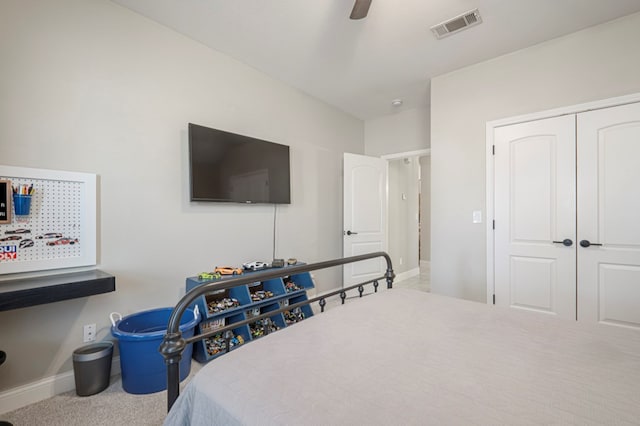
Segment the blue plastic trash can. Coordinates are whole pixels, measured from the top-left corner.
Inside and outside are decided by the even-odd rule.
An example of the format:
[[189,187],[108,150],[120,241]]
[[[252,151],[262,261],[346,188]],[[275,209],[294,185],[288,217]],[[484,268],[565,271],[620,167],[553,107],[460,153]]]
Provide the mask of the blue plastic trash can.
[[[123,390],[132,394],[146,394],[161,391],[167,389],[167,371],[165,361],[159,351],[159,347],[165,335],[170,315],[174,308],[159,308],[129,315],[114,323],[111,330],[113,336],[117,337],[120,354],[120,360]],[[180,330],[184,338],[193,337],[195,327],[199,321],[199,315],[191,309],[187,309],[181,318]],[[192,350],[192,345],[188,345],[183,353],[180,363],[180,381],[184,380],[190,373]]]

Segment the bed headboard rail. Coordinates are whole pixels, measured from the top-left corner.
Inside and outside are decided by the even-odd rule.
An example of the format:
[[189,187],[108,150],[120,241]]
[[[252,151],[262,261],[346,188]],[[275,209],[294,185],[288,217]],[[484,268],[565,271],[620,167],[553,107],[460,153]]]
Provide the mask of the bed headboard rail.
[[[371,283],[377,293],[378,281],[385,280],[388,288],[391,290],[395,276],[389,255],[385,251],[366,254],[315,263],[268,270],[263,272],[217,282],[213,282],[196,287],[183,296],[174,308],[168,322],[167,332],[159,349],[167,365],[167,385],[168,411],[179,396],[179,365],[183,352],[188,344],[207,338],[215,334],[224,333],[245,324],[258,321],[264,321],[265,330],[268,330],[268,319],[275,314],[313,303],[318,301],[323,313],[327,298],[339,295],[344,305],[347,291],[357,289],[361,298],[364,291],[364,285]],[[182,335],[179,329],[181,318],[187,308],[200,297],[208,293],[244,285],[257,281],[261,281],[353,263],[376,258],[384,257],[387,264],[387,270],[383,276],[365,281],[361,283],[346,287],[294,304],[239,322],[234,323],[224,327],[186,339]],[[227,350],[229,350],[229,345],[227,341]]]

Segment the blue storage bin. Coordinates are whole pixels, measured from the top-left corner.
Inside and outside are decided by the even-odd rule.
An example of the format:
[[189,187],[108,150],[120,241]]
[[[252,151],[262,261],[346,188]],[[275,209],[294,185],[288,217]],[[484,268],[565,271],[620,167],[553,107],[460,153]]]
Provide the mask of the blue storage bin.
[[[118,339],[123,390],[132,394],[146,394],[165,390],[167,386],[167,371],[165,361],[159,351],[159,347],[165,335],[170,315],[174,308],[159,308],[129,315],[116,322],[111,329],[112,335]],[[184,338],[193,337],[195,327],[200,319],[198,314],[191,309],[187,309],[181,319],[180,330]],[[183,353],[180,363],[180,381],[184,380],[190,373],[192,350],[192,345],[188,345]]]

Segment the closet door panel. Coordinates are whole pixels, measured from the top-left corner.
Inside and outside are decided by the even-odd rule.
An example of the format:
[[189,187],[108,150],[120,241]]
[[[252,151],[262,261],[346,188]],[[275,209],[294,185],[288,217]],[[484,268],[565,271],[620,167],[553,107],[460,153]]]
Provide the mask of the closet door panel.
[[[495,147],[495,299],[497,305],[536,311],[575,320],[575,278],[575,116],[564,116],[497,128],[494,135]],[[566,239],[572,240],[572,245],[564,245],[560,242]]]
[[577,116],[577,147],[578,239],[589,243],[578,247],[578,300],[578,320],[640,329],[640,103],[621,106],[582,113]]

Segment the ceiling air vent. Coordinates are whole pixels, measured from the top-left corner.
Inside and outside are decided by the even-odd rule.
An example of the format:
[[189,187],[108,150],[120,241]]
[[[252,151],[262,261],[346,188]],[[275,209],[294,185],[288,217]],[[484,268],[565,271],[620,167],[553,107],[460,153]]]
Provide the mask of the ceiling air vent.
[[482,22],[478,9],[470,11],[434,26],[430,28],[438,40],[439,39],[462,30],[476,25]]

